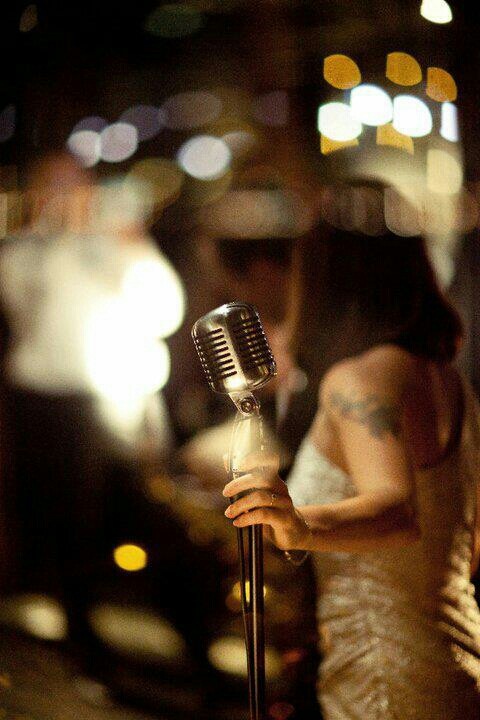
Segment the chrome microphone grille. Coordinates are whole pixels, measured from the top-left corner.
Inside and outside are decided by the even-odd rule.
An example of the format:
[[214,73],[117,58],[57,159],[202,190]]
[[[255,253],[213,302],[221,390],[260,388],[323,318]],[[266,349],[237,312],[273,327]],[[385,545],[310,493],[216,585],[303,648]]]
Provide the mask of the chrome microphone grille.
[[193,327],[192,336],[203,368],[210,386],[216,391],[222,393],[233,393],[247,390],[251,391],[263,385],[276,374],[275,362],[256,309],[247,303],[232,302],[215,309],[198,320]]

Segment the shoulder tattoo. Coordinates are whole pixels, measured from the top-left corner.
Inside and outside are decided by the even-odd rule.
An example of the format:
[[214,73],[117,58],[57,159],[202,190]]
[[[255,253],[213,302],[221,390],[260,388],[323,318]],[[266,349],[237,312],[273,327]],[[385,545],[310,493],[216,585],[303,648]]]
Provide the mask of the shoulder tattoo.
[[329,394],[329,404],[338,411],[342,416],[367,427],[369,432],[373,437],[381,439],[390,434],[394,437],[398,437],[401,431],[400,414],[400,408],[397,406],[373,394],[369,395],[362,399],[354,399],[340,392],[336,391]]

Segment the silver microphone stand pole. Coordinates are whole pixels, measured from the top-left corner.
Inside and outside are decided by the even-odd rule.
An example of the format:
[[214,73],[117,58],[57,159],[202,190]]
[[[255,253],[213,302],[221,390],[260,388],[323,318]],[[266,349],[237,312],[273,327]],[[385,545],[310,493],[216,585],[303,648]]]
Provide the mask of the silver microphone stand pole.
[[[264,614],[263,531],[262,525],[254,525],[247,528],[236,528],[237,534],[242,611],[246,646],[249,698],[250,720],[266,720],[265,693],[265,647]],[[248,447],[249,451],[263,449],[262,421],[259,403],[252,394],[239,393],[237,397],[231,396],[238,409],[232,432],[228,462],[228,472],[230,480],[240,476],[236,470],[234,460],[239,452],[239,434],[247,423]],[[245,533],[247,537],[247,557],[245,551]]]

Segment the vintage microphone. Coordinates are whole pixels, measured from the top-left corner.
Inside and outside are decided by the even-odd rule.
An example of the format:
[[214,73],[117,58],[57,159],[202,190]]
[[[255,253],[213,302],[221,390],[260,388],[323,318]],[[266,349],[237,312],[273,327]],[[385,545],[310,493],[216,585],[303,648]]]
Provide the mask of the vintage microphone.
[[[192,327],[192,336],[210,387],[216,392],[229,395],[238,410],[233,432],[229,458],[229,475],[232,480],[236,475],[232,461],[237,429],[243,420],[258,419],[259,437],[261,443],[261,424],[260,405],[251,392],[261,387],[276,375],[276,365],[257,311],[253,306],[243,302],[232,302],[215,309],[200,318]],[[247,527],[248,549],[248,569],[245,560],[244,528],[237,528],[242,606],[246,645],[249,688],[250,720],[266,720],[265,699],[264,589],[263,585],[263,537],[261,524]],[[247,582],[250,591],[247,595]]]

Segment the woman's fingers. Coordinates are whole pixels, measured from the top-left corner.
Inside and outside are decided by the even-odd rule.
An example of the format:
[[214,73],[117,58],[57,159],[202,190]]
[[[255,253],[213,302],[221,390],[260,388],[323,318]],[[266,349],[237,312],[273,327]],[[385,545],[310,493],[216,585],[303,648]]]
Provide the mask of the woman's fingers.
[[223,495],[227,497],[231,497],[241,492],[254,489],[265,489],[271,492],[284,495],[288,494],[285,483],[276,475],[268,475],[258,472],[252,472],[235,479],[228,483],[223,490]]
[[232,523],[237,527],[244,527],[252,525],[265,524],[270,525],[273,529],[277,525],[281,515],[279,510],[272,508],[257,508],[247,513],[244,513],[236,518]]
[[242,514],[253,509],[262,507],[280,509],[287,509],[291,504],[290,497],[284,496],[262,490],[256,490],[239,499],[228,507],[225,512],[226,516],[233,519]]

